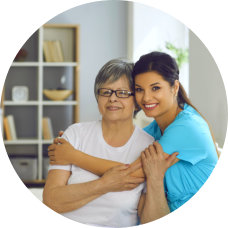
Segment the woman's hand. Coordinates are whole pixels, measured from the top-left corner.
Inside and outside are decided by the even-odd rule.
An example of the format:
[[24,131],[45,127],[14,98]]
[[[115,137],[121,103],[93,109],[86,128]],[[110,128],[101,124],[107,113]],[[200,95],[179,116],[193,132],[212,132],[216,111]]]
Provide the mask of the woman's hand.
[[111,192],[124,191],[131,190],[135,188],[140,184],[144,182],[144,178],[140,177],[135,177],[131,176],[132,173],[141,167],[141,163],[136,163],[138,164],[130,165],[122,165],[116,166],[112,168],[105,172],[103,176],[100,179],[103,185],[106,192]]
[[178,153],[176,152],[171,155],[167,157],[164,156],[164,152],[161,145],[157,142],[155,142],[146,149],[142,152],[141,156],[143,168],[145,174],[148,181],[153,184],[158,183],[163,183],[163,179],[165,175],[166,170],[172,165],[174,164],[174,161]]
[[72,164],[72,158],[74,153],[76,153],[76,151],[75,149],[69,142],[62,138],[58,138],[58,137],[54,139],[54,143],[52,144],[48,147],[48,155],[50,159],[50,164],[53,165],[65,165]]

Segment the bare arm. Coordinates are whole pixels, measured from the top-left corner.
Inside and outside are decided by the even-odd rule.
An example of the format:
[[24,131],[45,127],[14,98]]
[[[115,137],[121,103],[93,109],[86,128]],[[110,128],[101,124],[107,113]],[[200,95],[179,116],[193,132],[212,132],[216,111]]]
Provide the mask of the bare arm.
[[[54,164],[52,165],[58,164],[62,165],[67,164],[73,164],[78,166],[83,169],[87,170],[99,176],[103,175],[107,170],[113,167],[124,164],[122,163],[113,161],[99,158],[92,156],[75,149],[71,144],[64,139],[62,138],[56,138],[53,144],[49,146],[48,151],[49,149],[50,164]],[[141,167],[138,170],[133,173],[132,172],[132,176],[140,177],[144,177],[144,173]],[[141,158],[139,157],[138,159],[134,161],[131,165],[139,163],[141,163]],[[169,155],[163,152],[165,157],[169,157]],[[175,157],[175,161],[173,164],[178,161],[180,160],[176,158]]]
[[104,159],[99,158],[92,156],[91,156],[79,150],[76,150],[69,142],[62,138],[58,139],[59,138],[56,138],[53,144],[48,147],[49,152],[48,153],[48,154],[50,158],[50,164],[53,165],[57,165],[55,164],[62,165],[73,164],[78,166],[83,169],[87,170],[99,176],[102,176],[107,170],[111,168],[119,165],[123,165],[122,163]]
[[68,180],[71,174],[71,172],[63,170],[53,170],[49,171],[48,175],[44,189],[43,196],[43,202],[49,207],[55,211],[59,213],[69,212],[70,211],[75,210],[85,205],[91,201],[108,192],[121,191],[131,190],[137,186],[144,181],[144,178],[137,178],[129,175],[137,169],[138,169],[137,165],[133,167],[124,165],[120,166],[116,166],[108,171],[100,178],[96,180],[83,183],[67,185]]
[[100,180],[93,181],[80,184],[67,185],[67,182],[70,176],[70,172],[63,170],[50,170],[48,175],[44,189],[43,196],[43,202],[49,207],[58,213],[62,213],[74,210],[79,208],[96,198],[103,194],[104,194],[104,190],[99,183],[100,183]]
[[143,152],[141,156],[142,158],[143,167],[146,177],[147,185],[146,194],[141,197],[139,204],[139,214],[141,223],[146,223],[155,220],[164,216],[170,213],[170,211],[165,194],[164,188],[164,184],[163,180],[165,175],[166,170],[172,165],[174,164],[177,153],[174,153],[167,158],[164,156],[162,148],[159,143],[155,142],[153,146],[151,146]]

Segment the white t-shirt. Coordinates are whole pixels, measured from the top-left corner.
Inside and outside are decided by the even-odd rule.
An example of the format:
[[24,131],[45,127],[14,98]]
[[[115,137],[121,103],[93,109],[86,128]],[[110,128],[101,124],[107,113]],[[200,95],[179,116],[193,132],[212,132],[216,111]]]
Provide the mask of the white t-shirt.
[[[121,162],[126,164],[130,164],[138,158],[143,150],[154,141],[154,138],[141,129],[136,126],[134,131],[131,137],[125,145],[120,147],[113,147],[106,143],[103,137],[101,121],[96,121],[92,122],[72,124],[64,133],[63,137],[71,143],[75,148],[93,156],[105,159]],[[130,191],[114,192],[107,193],[92,201],[77,210],[62,214],[66,217],[81,223],[87,224],[91,224],[99,226],[120,227],[132,226],[137,224],[137,207],[144,185],[143,183],[136,188]],[[82,169],[74,165],[61,166],[50,166],[48,170],[55,169],[62,169],[71,171],[72,173],[68,181],[68,184],[76,184],[91,181],[99,178],[98,176],[88,171]]]

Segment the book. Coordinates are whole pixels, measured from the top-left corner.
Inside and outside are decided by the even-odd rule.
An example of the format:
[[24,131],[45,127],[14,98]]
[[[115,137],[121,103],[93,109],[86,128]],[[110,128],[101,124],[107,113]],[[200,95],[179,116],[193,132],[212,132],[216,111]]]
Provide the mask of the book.
[[16,132],[15,123],[13,115],[9,115],[3,118],[3,123],[6,136],[6,139],[9,140],[17,140],[17,136]]
[[52,59],[50,49],[49,41],[44,41],[43,43],[43,47],[44,57],[46,62],[52,62]]
[[42,125],[43,139],[49,140],[54,138],[53,130],[52,125],[51,119],[48,117],[43,117],[42,121]]
[[12,137],[10,129],[9,124],[7,117],[4,117],[3,120],[4,129],[7,141],[8,140],[12,140]]
[[12,140],[17,140],[17,136],[16,131],[15,123],[13,115],[8,115],[7,117],[10,129],[10,131],[12,136]]
[[57,40],[53,41],[53,42],[56,54],[56,58],[58,62],[63,62],[64,60],[62,48],[61,43],[59,40]]
[[62,62],[64,61],[63,52],[60,40],[45,40],[43,44],[43,48],[45,60],[47,62]]

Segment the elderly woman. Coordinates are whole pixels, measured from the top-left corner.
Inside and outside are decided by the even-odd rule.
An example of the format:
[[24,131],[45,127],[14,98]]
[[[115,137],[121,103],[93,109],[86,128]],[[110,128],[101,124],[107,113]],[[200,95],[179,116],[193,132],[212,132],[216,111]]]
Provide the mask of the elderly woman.
[[[135,109],[135,102],[133,94],[133,86],[132,75],[133,64],[123,60],[118,59],[110,61],[104,65],[97,75],[95,83],[95,94],[98,104],[99,110],[102,116],[102,120],[93,122],[72,124],[65,132],[62,140],[66,142],[69,149],[65,149],[65,159],[72,148],[85,152],[87,163],[89,163],[90,155],[107,160],[112,160],[115,165],[100,177],[75,165],[71,165],[67,162],[68,165],[51,165],[46,182],[43,195],[43,200],[45,204],[54,210],[73,220],[83,223],[99,226],[120,227],[132,226],[137,224],[138,207],[144,184],[144,178],[131,174],[140,168],[140,163],[136,162],[132,165],[128,165],[140,157],[141,152],[153,142],[154,138],[141,129],[133,125],[133,116]],[[50,151],[57,149],[61,150],[61,144],[49,147]]]

